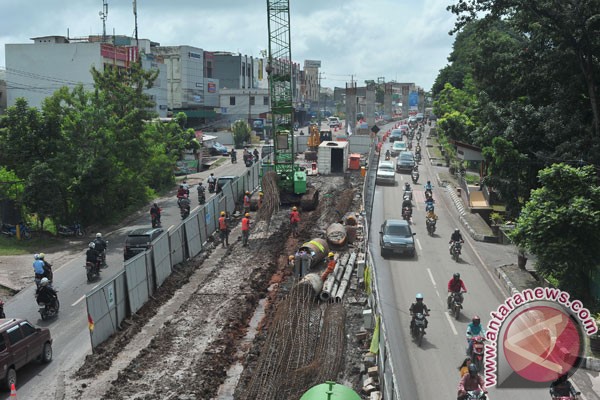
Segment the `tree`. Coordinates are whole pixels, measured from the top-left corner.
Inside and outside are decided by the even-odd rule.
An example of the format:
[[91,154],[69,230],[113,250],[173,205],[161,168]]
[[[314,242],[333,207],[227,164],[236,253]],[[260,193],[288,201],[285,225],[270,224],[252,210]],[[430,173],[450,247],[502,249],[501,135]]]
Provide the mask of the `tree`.
[[439,116],[438,125],[442,133],[452,139],[472,143],[471,133],[475,128],[474,119],[474,109],[477,103],[477,99],[473,93],[474,89],[472,84],[472,80],[467,79],[465,89],[463,90],[454,88],[451,84],[447,83],[444,88],[439,94],[437,99],[434,103],[434,114]]
[[249,125],[246,121],[241,120],[237,120],[231,125],[231,129],[233,133],[233,137],[236,148],[241,148],[244,142],[249,142],[251,129]]
[[62,194],[57,180],[53,171],[46,162],[37,162],[32,168],[25,186],[23,196],[23,201],[26,207],[32,212],[37,214],[40,222],[40,228],[42,228],[46,217],[57,217],[61,215],[62,205]]
[[590,288],[587,284],[592,277],[593,272],[600,267],[600,229],[600,187],[596,184],[597,178],[593,165],[577,168],[561,163],[540,170],[538,177],[541,187],[532,191],[530,199],[526,204],[517,220],[516,227],[510,235],[517,245],[528,250],[538,257],[537,269],[543,276],[555,279],[561,289],[569,291],[574,296],[585,302],[592,301]]

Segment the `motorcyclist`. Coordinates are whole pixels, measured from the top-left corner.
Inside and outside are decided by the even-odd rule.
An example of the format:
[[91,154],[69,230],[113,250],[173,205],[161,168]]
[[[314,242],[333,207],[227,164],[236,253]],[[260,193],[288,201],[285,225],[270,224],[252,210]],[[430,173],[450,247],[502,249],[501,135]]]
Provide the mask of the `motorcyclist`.
[[467,392],[471,391],[480,390],[486,393],[485,384],[484,380],[478,373],[477,368],[475,364],[471,363],[468,367],[469,373],[464,375],[459,381],[458,390],[458,395],[457,400],[463,400],[467,398]]
[[404,189],[405,192],[411,192],[412,190],[411,186],[409,182],[405,182]]
[[453,274],[453,278],[449,280],[447,287],[448,291],[447,301],[447,305],[448,309],[452,309],[451,308],[452,301],[455,293],[459,294],[461,304],[463,301],[463,297],[462,293],[466,293],[467,291],[466,287],[463,281],[460,277],[460,275],[458,272]]
[[205,190],[206,190],[202,183],[203,182],[200,182],[197,188],[198,196],[200,205],[205,203],[206,196],[205,198]]
[[232,147],[230,154],[232,163],[236,163],[237,161],[237,153],[235,149],[233,148]]
[[255,162],[259,162],[258,161],[260,157],[259,158],[259,153],[257,149],[254,149],[253,153]]
[[419,154],[421,153],[421,149],[420,144],[417,143],[416,147],[415,148],[415,154]]
[[39,304],[43,304],[49,306],[53,308],[56,306],[57,292],[51,287],[50,282],[47,278],[42,278],[39,286],[36,291],[36,300]]
[[450,245],[449,250],[451,256],[452,254],[452,249],[455,243],[457,242],[464,243],[464,241],[459,229],[457,227],[451,235],[450,241]]
[[428,192],[426,191],[432,192],[432,190],[433,186],[432,186],[430,181],[428,180],[424,187],[425,191]]
[[44,274],[45,273],[44,268],[44,262],[40,259],[39,254],[35,254],[34,256],[34,260],[33,265],[35,281],[38,287],[41,280],[45,277]]
[[403,198],[402,207],[402,211],[407,208],[409,209],[410,215],[412,215],[412,202],[408,196],[404,196]]
[[386,149],[385,158],[386,160],[390,159],[391,155],[389,148],[387,151]]
[[438,217],[435,213],[433,209],[430,209],[426,211],[426,219],[430,219],[435,220],[437,221]]
[[209,177],[207,179],[209,192],[211,192],[211,193],[215,191],[216,182],[217,180],[213,173],[211,173]]
[[92,263],[93,266],[96,267],[98,266],[98,262],[99,254],[95,249],[95,244],[94,242],[90,242],[88,246],[88,249],[86,253],[86,263]]
[[466,333],[467,343],[468,341],[467,355],[470,356],[472,351],[473,345],[473,338],[477,336],[485,337],[485,330],[481,324],[479,316],[475,315],[472,319],[472,321],[467,327]]
[[434,205],[434,201],[432,198],[428,198],[425,202],[425,208],[426,212],[433,212],[435,208]]
[[178,199],[178,202],[182,197],[187,194],[187,192],[183,185],[180,185],[176,195]]
[[188,214],[190,211],[190,201],[187,195],[183,195],[185,196],[181,199],[179,204],[180,210],[185,210]]
[[161,210],[157,203],[154,203],[151,208],[150,210],[151,220],[153,220],[153,218],[156,222],[156,226],[159,226],[161,222]]
[[95,250],[100,253],[104,252],[106,250],[107,246],[107,242],[103,239],[102,240],[102,235],[101,233],[97,233],[94,242],[95,246]]
[[184,179],[182,182],[181,186],[182,186],[185,191],[185,192],[189,197],[189,186],[186,180]]
[[568,379],[568,374],[564,374],[554,381],[552,383],[550,387],[550,394],[553,398],[556,397],[576,397],[578,393],[576,391]]
[[53,275],[52,266],[49,262],[45,260],[45,256],[44,252],[39,254],[39,258],[44,264],[44,277],[49,279],[50,283],[51,283],[53,279]]
[[[430,311],[426,305],[423,301],[423,295],[420,293],[416,293],[416,302],[412,303],[409,309],[410,314],[412,318],[410,326],[411,332],[414,327],[414,323],[416,314],[420,313],[425,316],[429,316],[429,311]],[[426,329],[428,325],[427,319],[425,317],[424,322],[424,329]]]

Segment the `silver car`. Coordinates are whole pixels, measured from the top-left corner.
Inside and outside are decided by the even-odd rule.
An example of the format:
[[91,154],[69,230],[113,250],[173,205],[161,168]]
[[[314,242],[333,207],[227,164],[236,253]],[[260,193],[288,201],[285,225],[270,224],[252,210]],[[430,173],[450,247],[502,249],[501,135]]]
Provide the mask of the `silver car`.
[[376,184],[386,184],[395,185],[395,170],[394,165],[392,161],[381,161],[378,166],[376,177]]

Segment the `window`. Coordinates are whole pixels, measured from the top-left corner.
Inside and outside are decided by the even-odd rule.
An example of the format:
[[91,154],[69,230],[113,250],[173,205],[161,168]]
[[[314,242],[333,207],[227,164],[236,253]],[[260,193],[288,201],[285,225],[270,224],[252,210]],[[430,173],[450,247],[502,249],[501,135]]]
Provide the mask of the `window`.
[[26,322],[22,322],[21,325],[21,329],[24,335],[24,337],[27,337],[35,333],[37,331],[36,330],[30,323]]
[[7,332],[8,337],[11,344],[14,344],[18,342],[23,339],[23,336],[19,326],[15,326],[8,329]]
[[255,105],[255,96],[250,96],[250,105],[253,106]]
[[206,72],[206,77],[209,78],[213,78],[212,74],[213,72],[213,68],[212,61],[207,61]]
[[264,96],[263,99],[263,105],[268,106],[269,104],[269,98],[268,96]]
[[236,96],[230,96],[230,100],[229,101],[232,106],[236,104],[235,97]]

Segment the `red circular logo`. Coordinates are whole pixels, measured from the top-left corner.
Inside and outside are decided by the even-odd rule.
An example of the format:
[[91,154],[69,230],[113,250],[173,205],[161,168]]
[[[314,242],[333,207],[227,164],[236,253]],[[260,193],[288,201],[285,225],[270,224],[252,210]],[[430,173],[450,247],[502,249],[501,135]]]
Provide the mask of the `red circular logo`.
[[563,310],[547,306],[532,306],[516,315],[509,324],[505,331],[503,339],[503,346],[506,359],[511,368],[518,374],[525,379],[536,382],[551,382],[567,372],[577,364],[582,343],[578,328],[572,318]]

